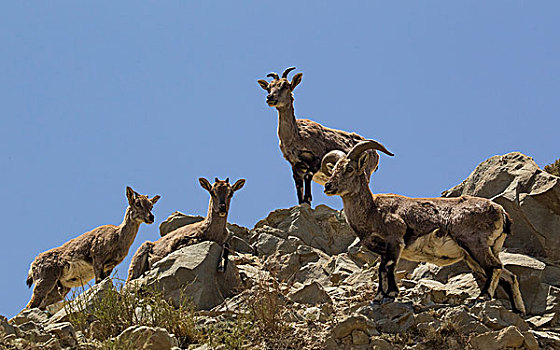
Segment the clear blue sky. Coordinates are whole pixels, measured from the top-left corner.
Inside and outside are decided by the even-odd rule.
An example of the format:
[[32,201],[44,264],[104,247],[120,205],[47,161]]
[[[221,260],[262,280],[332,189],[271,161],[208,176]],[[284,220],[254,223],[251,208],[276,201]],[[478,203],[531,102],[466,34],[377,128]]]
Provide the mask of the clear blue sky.
[[[125,186],[130,185],[140,193],[163,196],[155,207],[156,224],[142,226],[128,257],[117,269],[125,278],[131,256],[143,241],[158,239],[158,224],[176,209],[189,214],[206,214],[209,196],[198,184],[197,177],[247,178],[246,186],[233,198],[229,221],[250,227],[272,210],[297,204],[290,167],[278,149],[276,110],[265,105],[265,93],[255,81],[292,65],[305,74],[295,93],[296,114],[331,127],[349,130],[381,141],[397,155],[393,158],[381,156],[380,170],[371,178],[373,191],[432,197],[463,180],[478,163],[494,155],[519,150],[533,157],[541,167],[560,157],[558,145],[560,98],[558,1],[427,2],[325,1],[283,1],[279,2],[257,1],[218,2],[208,1],[97,1],[1,2],[0,7],[0,174],[2,223],[0,313],[10,317],[23,308],[32,293],[24,284],[29,266],[35,256],[101,224],[120,224],[126,207]],[[318,184],[313,184],[314,205],[325,204],[341,209],[340,198],[327,198]]]

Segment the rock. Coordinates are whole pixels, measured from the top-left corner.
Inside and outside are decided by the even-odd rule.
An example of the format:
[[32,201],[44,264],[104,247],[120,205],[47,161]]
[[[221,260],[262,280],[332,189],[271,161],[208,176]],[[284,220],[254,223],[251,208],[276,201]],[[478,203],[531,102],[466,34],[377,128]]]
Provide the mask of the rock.
[[382,333],[399,333],[404,332],[410,328],[414,323],[414,315],[412,306],[409,304],[395,302],[380,305],[374,304],[363,307],[357,310],[359,313],[374,321],[377,329]]
[[157,327],[137,326],[131,326],[124,331],[117,337],[116,342],[118,344],[126,344],[128,348],[150,350],[169,350],[173,347],[177,346],[178,344],[177,340],[168,333],[166,329]]
[[282,209],[271,212],[267,217],[256,224],[253,231],[259,235],[263,233],[267,233],[281,238],[285,238],[289,236],[298,237],[304,244],[321,250],[329,255],[339,254],[347,251],[348,247],[353,243],[356,237],[352,229],[348,226],[342,213],[323,205],[320,205],[313,209],[307,204],[303,204],[287,209]]
[[48,320],[48,316],[46,312],[40,309],[36,308],[30,309],[25,309],[20,312],[9,321],[12,325],[16,325],[16,326],[32,321],[39,324],[44,322]]
[[372,350],[393,350],[395,349],[391,344],[384,340],[380,338],[375,338],[370,341],[370,345]]
[[438,317],[451,324],[459,332],[465,334],[476,334],[488,332],[491,330],[478,320],[478,319],[468,312],[465,306],[458,306],[458,307],[442,309],[437,312]]
[[199,310],[208,310],[222,303],[226,297],[233,296],[241,286],[240,276],[237,268],[234,263],[229,262],[225,272],[218,272],[217,267],[221,257],[222,248],[215,242],[207,241],[185,247],[172,253],[156,263],[150,271],[139,279],[132,281],[135,285],[153,287],[163,291],[164,297],[168,298],[176,306],[180,305],[183,295],[190,297]]
[[367,345],[369,342],[369,336],[362,330],[357,329],[352,331],[352,341],[354,345]]
[[508,348],[515,348],[520,347],[523,345],[525,338],[523,334],[514,326],[510,326],[498,331],[494,331],[481,334],[471,337],[470,342],[474,349],[479,350],[498,350]]
[[160,224],[159,228],[160,232],[160,236],[162,237],[175,230],[180,227],[201,221],[205,218],[201,216],[193,216],[184,214],[177,211],[172,213],[169,217]]
[[8,322],[6,317],[2,316],[0,316],[0,333],[2,333],[6,335],[15,334],[15,330],[13,326],[9,323]]
[[369,328],[376,328],[365,316],[361,315],[353,315],[336,324],[334,328],[332,329],[332,333],[335,339],[340,339],[352,334],[353,330],[361,330],[367,333]]
[[517,314],[505,308],[496,300],[492,300],[478,304],[471,308],[470,312],[477,316],[481,321],[492,330],[498,330],[514,325],[521,331],[525,331],[529,330],[529,325]]
[[90,309],[96,301],[103,297],[105,292],[114,288],[112,281],[109,277],[99,283],[94,285],[70,302],[62,309],[54,315],[48,320],[49,325],[69,321],[70,315],[76,314]]
[[560,333],[549,331],[529,331],[536,339],[543,349],[560,349]]
[[362,267],[366,266],[371,265],[375,262],[378,257],[377,254],[364,247],[361,243],[360,238],[356,237],[352,244],[347,248],[347,254],[358,266]]
[[63,347],[74,347],[77,343],[76,333],[71,323],[67,322],[62,323],[50,324],[45,327],[44,331],[53,335],[59,340],[59,344]]
[[28,322],[15,326],[16,335],[20,338],[35,342],[45,342],[51,339],[53,337],[49,334],[45,334],[39,325],[32,321],[28,321]]
[[537,257],[543,257],[558,264],[560,260],[560,250],[556,248],[560,245],[560,178],[542,171],[531,158],[518,152],[513,152],[502,156],[494,156],[478,165],[465,181],[453,188],[442,193],[443,197],[456,197],[462,195],[470,195],[490,198],[504,207],[510,215],[513,221],[512,232],[504,244],[513,251]]
[[291,293],[287,297],[293,301],[302,304],[316,305],[326,303],[333,303],[330,297],[319,283],[315,282],[305,285]]
[[329,262],[327,262],[325,267],[325,271],[329,276],[331,282],[336,285],[340,283],[351,275],[357,272],[361,272],[361,269],[347,254],[343,253],[332,257]]

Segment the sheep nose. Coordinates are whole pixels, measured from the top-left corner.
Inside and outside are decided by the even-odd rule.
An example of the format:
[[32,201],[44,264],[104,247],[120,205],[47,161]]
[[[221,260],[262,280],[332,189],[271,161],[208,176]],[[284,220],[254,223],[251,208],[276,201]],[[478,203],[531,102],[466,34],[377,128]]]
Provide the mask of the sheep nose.
[[219,208],[220,212],[225,212],[226,210],[226,204],[219,204]]
[[149,220],[153,222],[155,218],[153,214],[150,213],[149,218]]
[[326,191],[332,190],[333,185],[332,184],[331,182],[326,182],[328,183],[325,183],[324,187]]

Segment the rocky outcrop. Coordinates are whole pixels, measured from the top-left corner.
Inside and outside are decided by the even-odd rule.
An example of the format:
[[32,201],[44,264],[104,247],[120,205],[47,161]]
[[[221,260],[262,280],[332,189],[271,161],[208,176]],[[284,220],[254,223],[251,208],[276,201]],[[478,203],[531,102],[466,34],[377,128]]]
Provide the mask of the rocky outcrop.
[[171,254],[154,264],[153,268],[140,278],[131,282],[137,287],[157,288],[163,292],[164,297],[172,301],[174,305],[179,306],[185,296],[190,298],[199,310],[210,309],[223,302],[225,298],[233,296],[241,285],[238,269],[234,263],[229,263],[225,272],[218,272],[217,267],[221,257],[222,247],[215,242],[208,241],[185,247]]
[[518,252],[535,257],[545,258],[549,261],[560,264],[560,212],[560,177],[555,176],[541,170],[531,158],[519,152],[514,152],[499,156],[495,156],[479,164],[473,172],[460,184],[442,193],[443,197],[456,197],[462,195],[470,195],[490,198],[504,207],[513,219],[512,233],[504,245],[514,252]]

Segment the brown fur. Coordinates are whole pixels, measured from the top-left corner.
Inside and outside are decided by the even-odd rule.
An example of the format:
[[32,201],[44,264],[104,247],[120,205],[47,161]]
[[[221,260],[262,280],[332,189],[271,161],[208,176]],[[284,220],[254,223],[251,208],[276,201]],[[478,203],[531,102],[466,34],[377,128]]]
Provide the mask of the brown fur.
[[27,280],[28,287],[35,283],[32,298],[26,307],[30,308],[37,307],[43,308],[64,298],[72,287],[83,286],[94,277],[97,283],[109,276],[116,265],[123,261],[138,232],[140,224],[144,222],[151,224],[155,220],[151,210],[160,197],[156,196],[151,199],[135,192],[127,186],[127,196],[129,203],[123,222],[119,225],[104,225],[83,234],[67,242],[61,246],[42,253],[36,257],[31,265]]
[[[257,81],[261,87],[268,92],[267,103],[272,107],[276,107],[278,114],[278,134],[280,141],[280,148],[286,160],[291,164],[298,197],[299,204],[304,202],[311,203],[311,180],[323,185],[329,179],[321,170],[320,166],[323,156],[330,151],[335,150],[349,151],[355,144],[365,139],[358,134],[325,127],[318,123],[307,119],[296,119],[293,104],[294,99],[292,92],[301,81],[302,73],[296,74],[290,83],[287,78],[286,71],[282,77],[269,82],[262,80]],[[379,157],[375,151],[371,149],[369,161],[365,169],[368,178],[377,167]]]
[[397,297],[398,291],[393,270],[401,257],[414,261],[431,262],[440,265],[449,265],[464,259],[474,272],[485,274],[486,282],[481,291],[481,295],[492,298],[500,277],[516,311],[524,313],[525,309],[515,275],[503,268],[499,255],[509,227],[509,217],[501,206],[485,198],[466,196],[455,198],[410,198],[393,194],[372,194],[367,180],[362,169],[368,157],[365,152],[353,159],[344,155],[339,157],[334,165],[323,164],[324,169],[332,169],[331,177],[325,185],[325,193],[329,195],[340,195],[343,201],[345,214],[348,222],[367,248],[381,255],[381,263],[379,269],[379,282],[377,299]]
[[221,271],[225,270],[227,263],[227,256],[228,252],[226,242],[228,235],[226,225],[230,202],[234,192],[242,188],[245,182],[245,179],[238,180],[233,186],[229,184],[229,180],[221,181],[216,178],[216,182],[212,186],[205,178],[200,178],[199,180],[202,187],[209,191],[211,196],[207,215],[204,220],[181,227],[171,232],[154,242],[146,242],[140,246],[132,259],[130,267],[127,282],[139,277],[158,261],[162,259],[171,253],[191,244],[202,241],[213,241],[223,246],[223,257],[218,268]]

